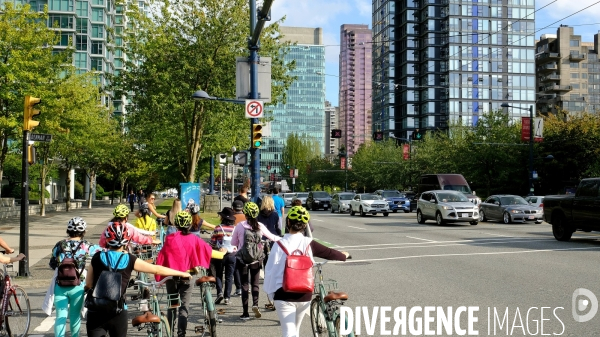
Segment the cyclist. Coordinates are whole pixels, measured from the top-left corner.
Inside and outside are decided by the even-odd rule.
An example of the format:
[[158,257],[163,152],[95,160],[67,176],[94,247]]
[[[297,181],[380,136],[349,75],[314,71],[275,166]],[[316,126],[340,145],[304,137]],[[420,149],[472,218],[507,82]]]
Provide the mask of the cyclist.
[[[236,263],[236,247],[231,245],[231,237],[234,230],[234,223],[235,219],[233,210],[228,207],[224,207],[222,211],[218,213],[222,223],[216,227],[211,237],[211,247],[218,250],[225,249],[225,254],[222,260],[215,259],[211,260],[211,270],[213,266],[216,279],[217,298],[215,300],[215,304],[219,304],[224,298],[224,304],[228,305],[230,301],[232,285],[234,281],[234,274]],[[223,275],[225,275],[225,290],[223,293]],[[236,283],[236,288],[240,289],[239,280]]]
[[155,220],[151,216],[148,202],[141,205],[139,212],[140,217],[136,220],[135,227],[143,230],[148,232],[152,232],[156,233],[157,224]]
[[[314,232],[314,228],[310,222],[310,220],[308,224],[305,228],[304,232],[304,236],[313,238],[312,237],[312,232]],[[296,206],[301,206],[302,208],[302,202],[300,199],[296,199],[292,202],[291,206],[293,207]]]
[[256,219],[259,214],[259,208],[257,204],[253,202],[248,202],[244,205],[243,212],[246,217],[246,221],[241,222],[235,227],[232,238],[232,245],[236,246],[238,251],[236,263],[236,269],[239,271],[242,285],[242,296],[243,314],[239,317],[243,320],[249,320],[248,303],[249,277],[252,285],[253,311],[256,318],[260,318],[261,314],[258,306],[259,296],[259,272],[263,261],[258,260],[248,264],[244,263],[239,257],[239,253],[244,246],[244,239],[246,236],[246,231],[257,232],[257,234],[263,236],[272,241],[278,241],[280,238],[268,231],[266,227]]
[[[175,218],[174,223],[179,231],[168,236],[156,260],[156,264],[174,269],[180,271],[195,272],[195,268],[199,266],[205,268],[209,268],[212,252],[211,246],[195,235],[190,235],[190,228],[192,224],[192,217],[190,213],[185,211],[180,211]],[[166,282],[166,286],[168,294],[173,295],[179,294],[181,302],[179,308],[178,319],[177,336],[185,336],[189,311],[189,305],[191,298],[193,282],[192,278],[183,278],[176,277]],[[174,315],[176,309],[169,309],[167,314],[169,326],[173,327]],[[163,278],[158,274],[155,279],[159,281]]]
[[[275,307],[279,318],[282,330],[282,336],[287,337],[293,336],[298,337],[301,323],[303,318],[310,308],[310,303],[312,296],[312,292],[304,293],[292,293],[283,291],[282,285],[284,269],[287,256],[284,251],[280,248],[279,244],[275,244],[272,248],[268,262],[265,269],[265,278],[263,288],[274,300]],[[280,242],[290,253],[298,249],[303,252],[308,251],[309,256],[315,256],[323,259],[345,261],[348,256],[348,252],[343,252],[331,249],[303,235],[304,230],[308,223],[310,218],[309,212],[303,206],[294,206],[290,210],[286,219],[286,233]]]
[[181,200],[177,198],[173,201],[172,208],[168,211],[167,211],[165,220],[164,225],[167,226],[166,232],[166,236],[173,233],[177,231],[176,226],[175,228],[174,222],[176,215],[176,214],[182,210],[181,204]]
[[78,286],[59,286],[58,281],[51,287],[54,287],[54,305],[56,309],[56,319],[54,327],[55,336],[65,336],[66,330],[67,317],[69,318],[71,335],[75,337],[79,336],[81,317],[80,315],[83,304],[84,292],[85,269],[86,261],[98,251],[102,249],[97,245],[93,245],[84,239],[87,226],[86,222],[80,217],[76,217],[69,220],[66,231],[69,237],[56,243],[52,251],[52,257],[50,263],[51,269],[56,269],[65,258],[74,258],[82,283]]
[[125,251],[125,248],[131,239],[130,230],[124,221],[113,221],[107,228],[102,236],[106,238],[106,241],[109,247],[108,251],[96,254],[92,259],[88,272],[86,282],[86,289],[92,290],[98,282],[102,271],[109,270],[109,266],[114,270],[121,274],[121,298],[120,305],[123,310],[119,313],[88,310],[86,327],[88,337],[97,337],[106,336],[107,332],[113,337],[127,336],[127,327],[128,323],[127,314],[127,308],[124,295],[133,270],[153,274],[157,274],[163,276],[174,276],[182,278],[192,278],[189,273],[176,270],[157,265],[150,264]]
[[[129,230],[130,236],[131,236],[130,241],[137,244],[144,245],[155,244],[159,244],[162,242],[156,239],[152,240],[152,236],[156,234],[155,232],[149,232],[139,229],[127,222],[128,218],[129,210],[127,206],[123,204],[119,204],[121,205],[117,205],[113,211],[114,218],[108,223],[109,228],[112,223],[122,223],[126,225]],[[101,234],[99,242],[100,247],[107,248],[107,240],[105,236]]]

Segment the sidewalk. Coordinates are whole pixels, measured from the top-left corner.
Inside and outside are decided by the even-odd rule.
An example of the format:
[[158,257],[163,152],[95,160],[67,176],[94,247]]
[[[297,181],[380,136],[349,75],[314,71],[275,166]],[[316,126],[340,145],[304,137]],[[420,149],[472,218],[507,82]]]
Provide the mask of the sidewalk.
[[[27,287],[47,287],[54,272],[48,266],[51,250],[57,242],[67,237],[66,228],[68,221],[72,218],[78,216],[83,218],[87,222],[86,239],[94,244],[98,243],[100,233],[105,229],[108,222],[112,217],[112,211],[117,204],[113,205],[94,205],[92,209],[82,208],[73,210],[69,212],[50,212],[43,217],[36,215],[29,215],[29,270],[32,277],[27,279],[17,279],[15,283]],[[0,219],[0,235],[17,253],[19,250],[20,228],[20,221],[19,217]],[[18,271],[18,263],[13,263],[14,276]],[[130,212],[130,218],[135,218],[134,214]]]

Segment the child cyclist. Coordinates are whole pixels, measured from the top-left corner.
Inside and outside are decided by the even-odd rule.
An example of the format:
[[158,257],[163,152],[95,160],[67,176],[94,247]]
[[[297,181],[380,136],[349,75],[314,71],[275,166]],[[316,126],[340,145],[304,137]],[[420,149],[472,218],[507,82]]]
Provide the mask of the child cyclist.
[[[108,226],[116,222],[124,224],[129,230],[130,241],[134,243],[139,245],[160,244],[161,240],[153,239],[152,236],[156,234],[155,232],[145,231],[141,229],[137,228],[128,222],[129,209],[125,204],[121,204],[117,205],[113,211],[113,219],[109,222]],[[108,247],[105,235],[101,235],[99,242],[100,247],[104,248]]]

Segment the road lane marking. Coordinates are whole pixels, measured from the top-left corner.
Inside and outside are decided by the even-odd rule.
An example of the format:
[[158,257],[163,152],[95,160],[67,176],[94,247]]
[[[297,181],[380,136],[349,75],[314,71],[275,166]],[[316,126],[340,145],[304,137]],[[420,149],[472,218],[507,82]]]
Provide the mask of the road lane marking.
[[364,228],[356,227],[352,226],[348,226],[348,227],[362,230],[367,230]]
[[504,235],[498,234],[488,233],[484,232],[483,234],[485,234],[495,236],[505,237],[516,238],[513,236]]
[[[525,243],[535,241],[556,241],[552,239],[533,239],[531,240],[517,240],[509,241],[505,240],[501,241],[487,241],[483,242],[473,241],[469,241],[453,243],[439,242],[435,242],[441,244],[433,244],[417,246],[399,246],[377,247],[368,248],[348,249],[351,251],[361,251],[376,250],[393,249],[416,248],[446,247],[455,246],[473,246],[480,245],[497,244],[501,244],[517,242],[521,242]],[[338,248],[343,248],[341,247],[335,247]],[[422,242],[418,244],[423,244]]]
[[316,219],[312,219],[315,220],[313,221],[324,222],[324,220]]
[[[34,331],[41,332],[46,332],[53,328],[55,321],[56,316],[50,316],[46,318],[40,323],[40,325],[35,328]],[[34,335],[30,336],[33,337],[33,336]]]
[[528,253],[551,252],[563,251],[586,250],[596,250],[600,249],[600,247],[586,247],[584,248],[574,248],[554,249],[532,250],[517,251],[495,252],[469,253],[438,254],[426,255],[419,255],[405,256],[384,258],[366,259],[360,260],[336,261],[330,261],[327,263],[333,264],[337,264],[341,263],[350,264],[360,262],[366,262],[385,261],[390,260],[411,259],[415,258],[438,257],[467,256],[484,255],[494,255],[517,254]]
[[426,241],[430,242],[434,243],[432,242],[437,242],[437,241],[426,239],[415,237],[410,236],[406,236],[407,238],[411,238],[413,239]]
[[[412,243],[399,243],[377,244],[364,245],[346,246],[338,246],[338,248],[352,248],[373,247],[389,246],[406,245],[415,245],[424,244],[420,242],[418,243],[410,242]],[[435,241],[435,243],[450,243],[471,242],[477,242],[476,240],[484,241],[495,240],[500,240],[502,239],[490,238],[480,238],[476,239],[459,240],[445,241]],[[523,240],[530,240],[533,238],[521,237],[514,237],[514,239]],[[553,240],[551,239],[544,239],[547,240]]]

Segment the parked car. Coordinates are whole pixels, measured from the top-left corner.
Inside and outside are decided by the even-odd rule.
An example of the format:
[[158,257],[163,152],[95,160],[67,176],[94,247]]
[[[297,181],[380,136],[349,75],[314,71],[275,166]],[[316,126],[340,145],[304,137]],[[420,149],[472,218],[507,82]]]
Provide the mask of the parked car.
[[417,202],[419,198],[420,194],[419,196],[415,191],[402,191],[399,193],[402,193],[406,195],[410,202],[410,212],[415,211],[416,211],[417,207]]
[[452,190],[461,192],[466,195],[471,202],[477,205],[481,203],[481,199],[476,196],[474,191],[472,191],[466,179],[460,174],[425,174],[420,177],[420,181],[417,187],[417,193],[422,193],[426,191],[437,190]]
[[340,192],[335,194],[334,194],[331,201],[331,211],[333,214],[336,210],[339,213],[343,213],[349,210],[350,208],[350,202],[356,194],[352,192]]
[[406,213],[410,213],[410,199],[405,195],[396,190],[377,190],[376,193],[378,195],[388,202],[389,208],[395,214],[398,210],[402,210]]
[[356,212],[359,212],[361,216],[365,216],[368,213],[375,215],[378,213],[382,213],[384,217],[389,215],[389,206],[387,202],[377,194],[363,193],[365,194],[356,194],[353,198],[350,203],[350,215],[354,216]]
[[524,198],[516,195],[492,195],[480,204],[480,221],[495,220],[501,221],[506,224],[514,222],[526,222],[531,221],[540,224],[543,220],[543,209],[541,208],[530,205]]
[[285,203],[285,207],[290,207],[291,205],[292,200],[295,195],[295,193],[283,193],[282,197],[283,197]]
[[472,225],[477,225],[479,218],[479,211],[478,206],[474,205],[463,193],[457,191],[443,190],[434,190],[421,193],[417,205],[417,223],[424,224],[428,219],[435,220],[438,225],[442,225],[446,223],[461,222],[468,222]]
[[292,202],[297,199],[301,200],[302,204],[302,206],[306,206],[306,199],[308,195],[308,192],[297,192],[292,198]]
[[331,206],[331,196],[327,192],[323,191],[310,191],[306,199],[306,208],[315,211],[321,209],[328,210]]
[[543,208],[543,206],[544,196],[528,196],[524,198],[530,205],[538,207]]
[[576,230],[589,231],[600,231],[600,178],[588,178],[581,181],[574,194],[564,195],[545,196],[543,207],[545,221],[551,224],[554,237],[560,241],[568,241]]

